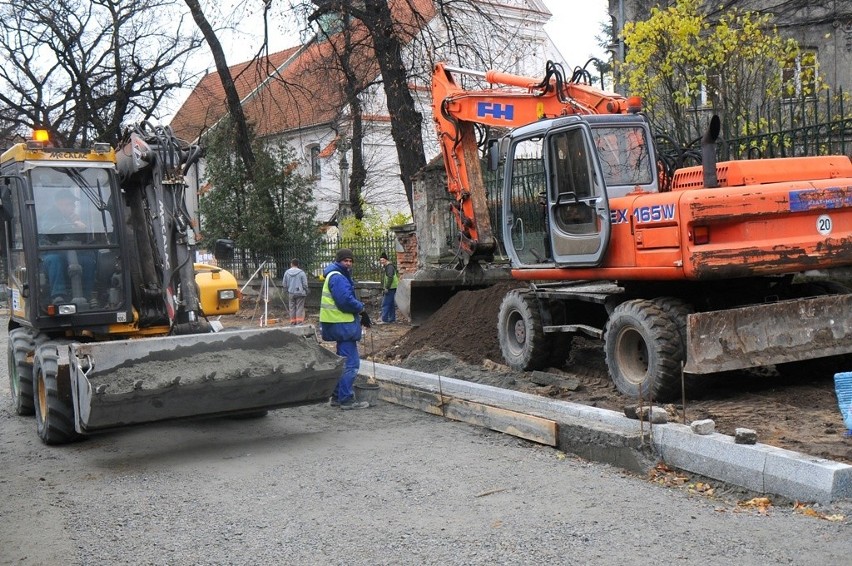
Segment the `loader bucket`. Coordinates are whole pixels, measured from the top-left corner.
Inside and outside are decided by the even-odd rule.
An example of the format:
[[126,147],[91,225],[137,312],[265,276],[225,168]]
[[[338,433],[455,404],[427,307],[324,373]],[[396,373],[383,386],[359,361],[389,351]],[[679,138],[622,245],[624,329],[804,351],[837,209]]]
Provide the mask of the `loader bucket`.
[[165,420],[244,413],[319,402],[329,398],[341,373],[343,359],[317,344],[312,326],[226,331],[216,333],[159,337],[95,343],[75,343],[71,345],[69,364],[77,432],[84,433]]
[[852,352],[852,294],[839,294],[791,300],[719,311],[689,314],[687,325],[687,360],[684,373],[703,374],[846,354]]
[[396,305],[404,316],[410,320],[412,325],[419,326],[444,305],[453,296],[460,291],[482,289],[512,278],[509,269],[497,268],[485,270],[471,267],[464,271],[449,269],[421,269],[412,276],[400,279],[395,297]]

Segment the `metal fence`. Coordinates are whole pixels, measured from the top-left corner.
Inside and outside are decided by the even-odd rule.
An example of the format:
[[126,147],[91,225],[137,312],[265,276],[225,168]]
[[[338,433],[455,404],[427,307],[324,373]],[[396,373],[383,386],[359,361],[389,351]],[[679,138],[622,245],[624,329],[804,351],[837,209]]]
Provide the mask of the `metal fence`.
[[[842,154],[852,156],[852,100],[840,89],[837,94],[826,91],[820,95],[796,100],[785,100],[777,102],[765,115],[747,116],[734,122],[726,137],[729,141],[721,147],[721,159],[745,159]],[[759,130],[754,124],[768,124]]]
[[387,253],[391,262],[396,263],[395,238],[391,232],[383,236],[347,239],[323,240],[312,246],[273,250],[261,250],[235,249],[234,258],[228,261],[221,260],[217,262],[219,266],[231,271],[238,279],[245,280],[257,275],[258,270],[271,269],[270,274],[280,280],[293,258],[299,259],[303,270],[310,275],[319,276],[327,265],[333,261],[338,250],[342,248],[352,249],[355,260],[353,267],[353,277],[359,281],[380,281],[380,265],[378,259],[381,253]]
[[[852,97],[839,88],[836,92],[826,91],[814,96],[780,100],[767,104],[765,112],[747,114],[729,121],[722,120],[722,129],[717,148],[718,160],[732,160],[841,154],[852,156]],[[697,133],[692,141],[675,140],[657,131],[656,140],[659,156],[669,174],[680,167],[701,164],[700,142],[702,133]],[[705,110],[708,124],[713,110]]]

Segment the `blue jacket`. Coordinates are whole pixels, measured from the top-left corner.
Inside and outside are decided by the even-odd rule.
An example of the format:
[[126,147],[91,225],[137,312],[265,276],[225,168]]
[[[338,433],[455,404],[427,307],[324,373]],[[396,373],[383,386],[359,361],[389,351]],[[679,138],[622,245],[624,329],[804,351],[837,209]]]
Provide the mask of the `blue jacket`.
[[355,294],[354,283],[349,270],[339,263],[335,262],[324,269],[324,277],[328,280],[329,273],[335,270],[344,276],[335,275],[328,281],[329,289],[337,307],[342,311],[355,314],[355,321],[346,323],[320,323],[321,333],[323,340],[330,341],[357,341],[361,339],[362,335],[359,313],[364,310],[364,303],[358,300]]

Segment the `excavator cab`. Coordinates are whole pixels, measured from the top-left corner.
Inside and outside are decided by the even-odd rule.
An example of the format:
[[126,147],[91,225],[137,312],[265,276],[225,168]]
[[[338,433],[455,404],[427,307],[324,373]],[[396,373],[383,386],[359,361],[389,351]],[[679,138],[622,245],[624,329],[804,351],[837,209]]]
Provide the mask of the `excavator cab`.
[[610,231],[610,216],[605,182],[593,143],[591,128],[579,118],[569,117],[518,128],[511,134],[505,164],[503,191],[504,245],[514,264],[521,268],[546,265],[598,265],[606,250]]
[[[35,221],[36,239],[38,243],[38,279],[36,283],[39,315],[48,317],[98,311],[127,312],[127,289],[124,283],[120,241],[121,235],[115,224],[118,217],[115,207],[114,180],[107,169],[99,168],[37,167],[30,171]],[[117,320],[113,313],[111,321]]]

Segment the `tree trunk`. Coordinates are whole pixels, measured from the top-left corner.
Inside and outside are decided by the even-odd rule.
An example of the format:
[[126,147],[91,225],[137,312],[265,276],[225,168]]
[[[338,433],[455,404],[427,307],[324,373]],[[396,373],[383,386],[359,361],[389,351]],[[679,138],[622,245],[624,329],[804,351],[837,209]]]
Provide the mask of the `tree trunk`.
[[396,31],[387,0],[366,0],[366,12],[373,16],[372,22],[365,22],[370,29],[378,62],[381,70],[391,123],[391,133],[396,146],[401,176],[409,206],[413,214],[413,176],[426,165],[426,161],[422,138],[422,116],[416,109],[413,98],[409,89],[407,72],[401,53],[402,46]]
[[252,182],[254,175],[255,160],[252,148],[251,137],[247,123],[236,88],[230,73],[222,47],[212,27],[207,20],[203,13],[198,0],[184,0],[195,21],[205,38],[210,48],[226,97],[227,107],[235,125],[236,147],[245,168],[247,179]]

